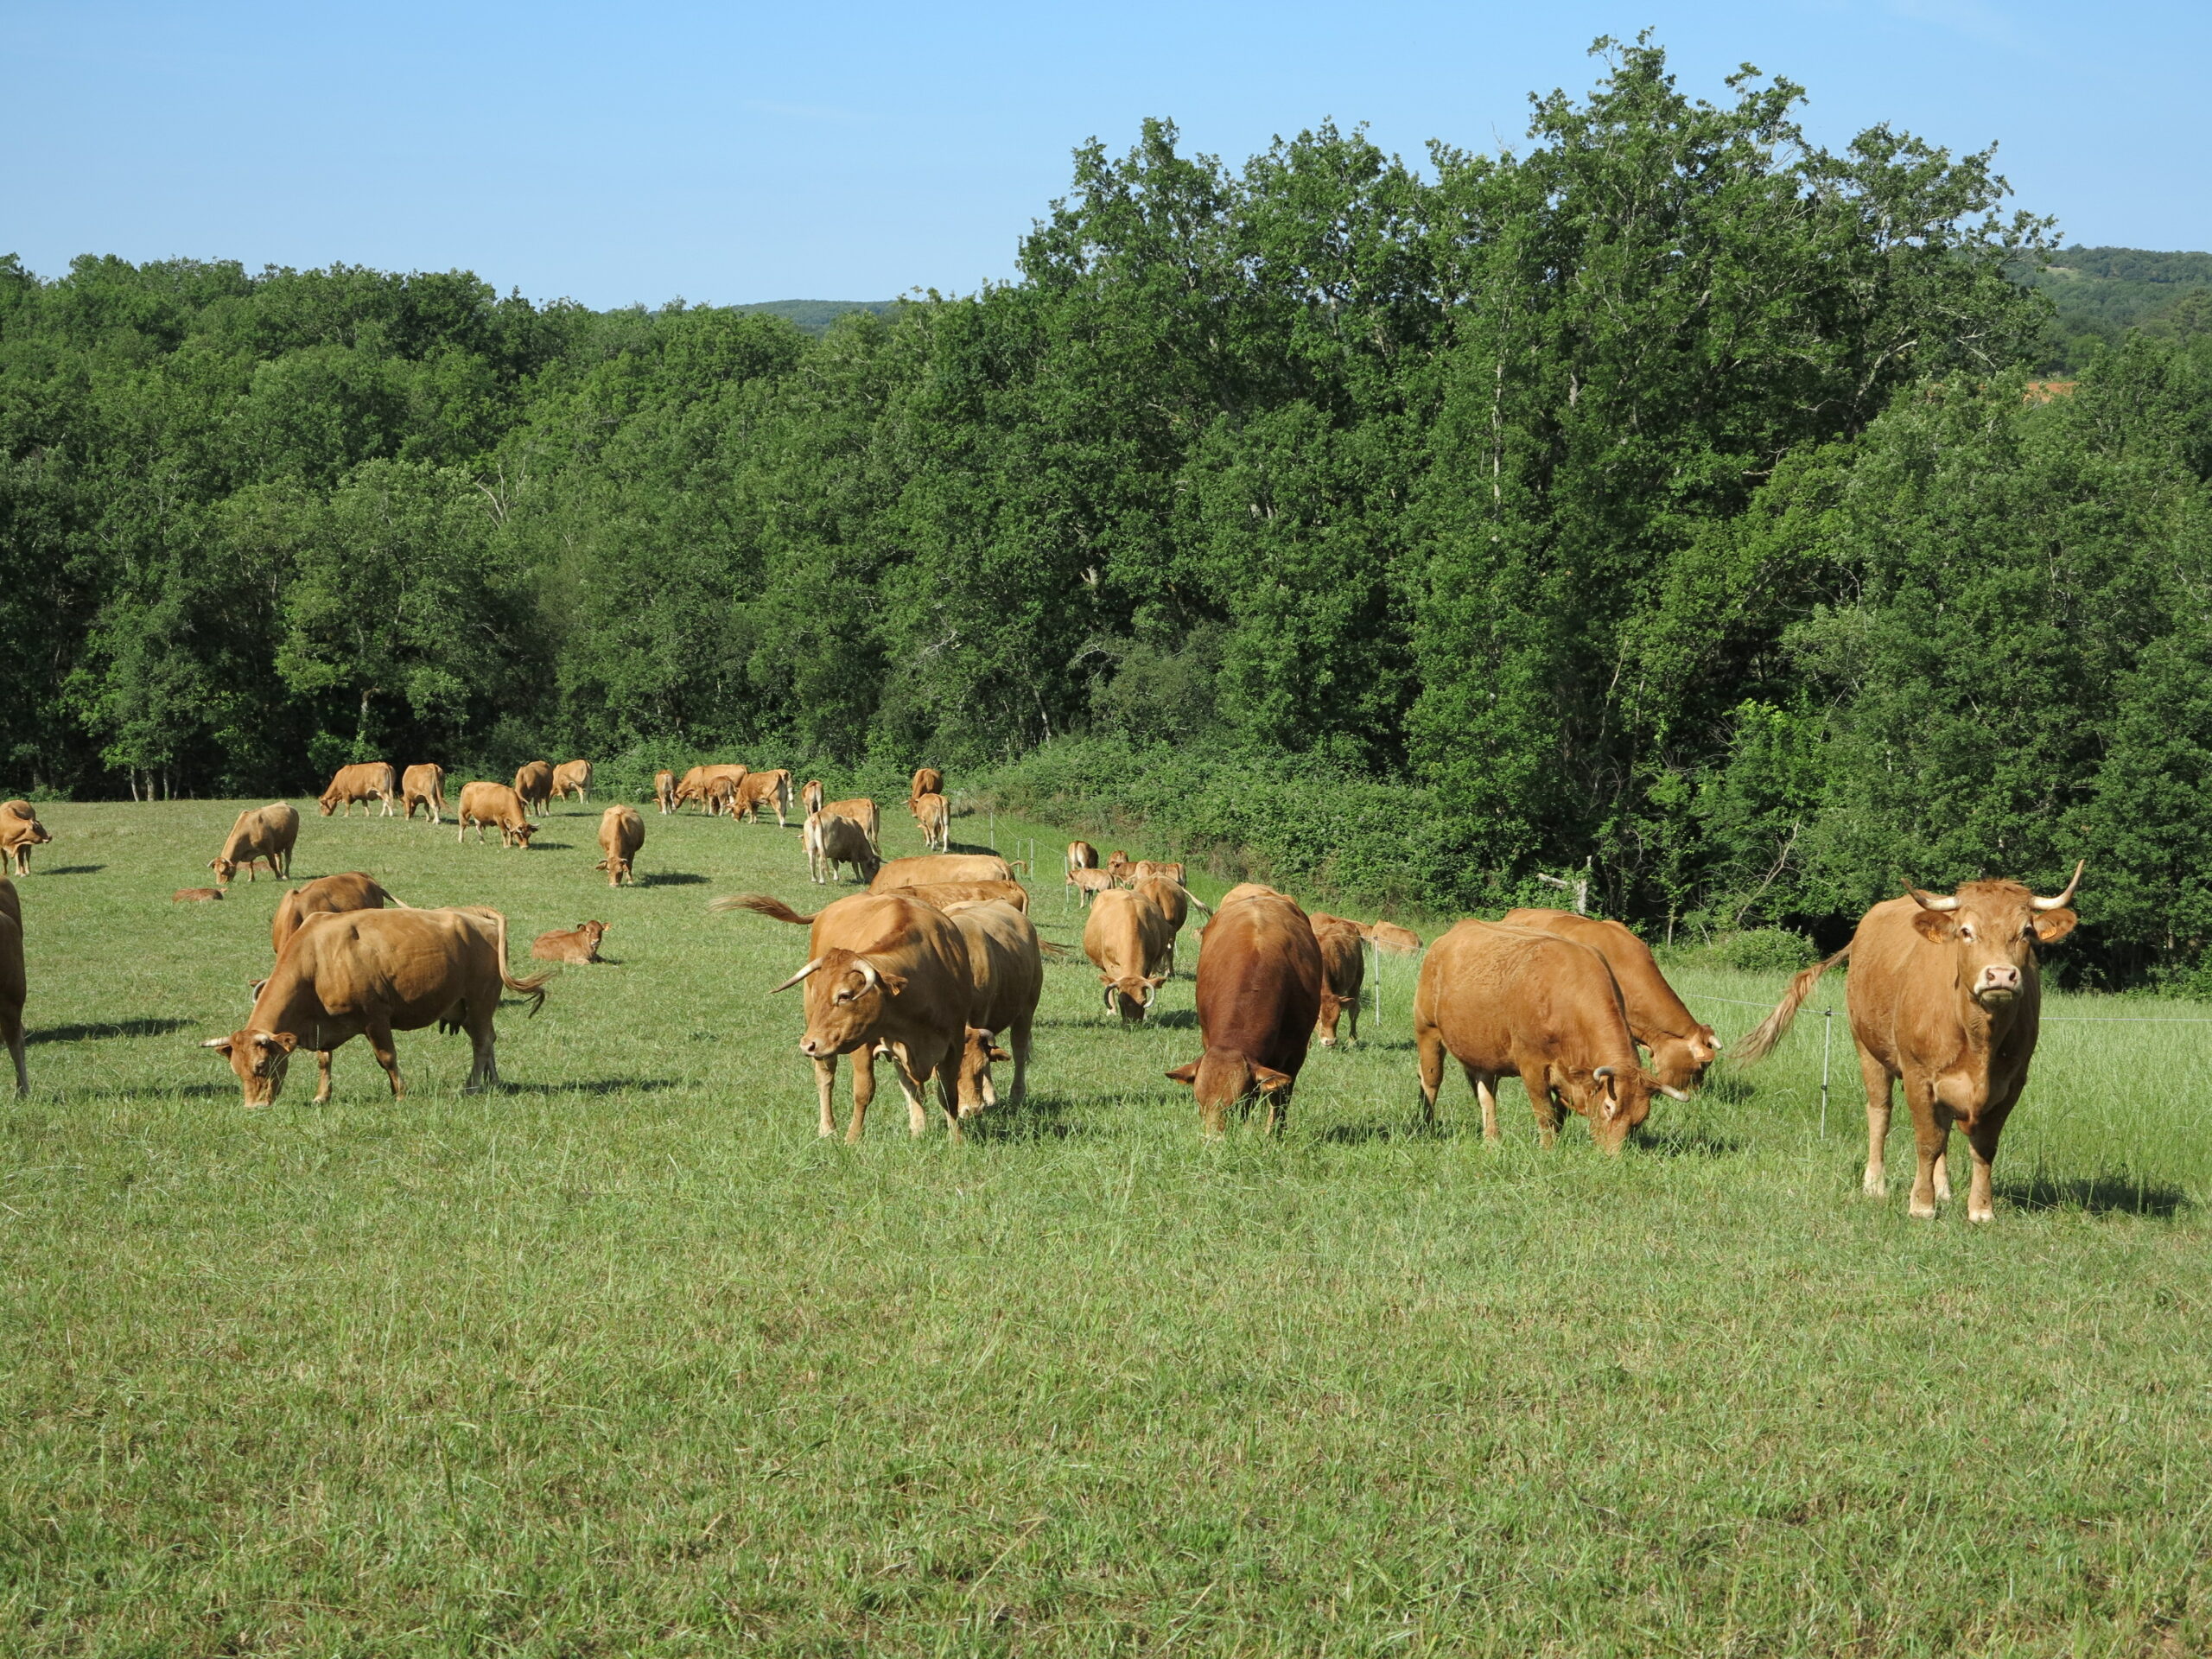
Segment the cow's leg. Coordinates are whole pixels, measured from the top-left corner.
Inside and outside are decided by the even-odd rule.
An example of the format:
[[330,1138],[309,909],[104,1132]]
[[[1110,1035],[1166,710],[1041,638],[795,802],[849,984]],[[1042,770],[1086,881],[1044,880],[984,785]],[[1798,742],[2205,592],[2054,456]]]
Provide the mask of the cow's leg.
[[1357,1029],[1360,1005],[1360,996],[1356,991],[1353,995],[1343,1004],[1344,1011],[1348,1017],[1349,1027],[1347,1040],[1355,1044],[1359,1040]]
[[29,1095],[29,1084],[21,1007],[0,1009],[0,1035],[4,1035],[5,1043],[13,1062],[16,1082],[16,1092],[19,1097]]
[[[902,1045],[889,1046],[882,1050],[890,1058],[908,1107],[910,1136],[919,1137],[926,1133],[928,1123],[926,1093],[927,1071],[916,1067],[916,1058],[906,1052]],[[957,1119],[957,1099],[954,1114]]]
[[1891,1121],[1893,1082],[1885,1064],[1861,1047],[1859,1056],[1866,1101],[1868,1131],[1868,1154],[1861,1186],[1866,1196],[1878,1198],[1885,1197],[1885,1144]]
[[2002,1106],[1993,1106],[1979,1117],[1965,1133],[1973,1159],[1967,1208],[1968,1222],[1983,1223],[1993,1221],[1993,1166],[2004,1124],[2010,1110],[2010,1102]]
[[849,1144],[857,1144],[861,1139],[866,1112],[872,1101],[875,1087],[874,1057],[872,1046],[864,1046],[854,1052],[853,1109],[847,1136]]
[[[471,1023],[467,1028],[472,1045],[472,1068],[464,1089],[464,1094],[499,1086],[493,1021],[487,1013],[480,1024]],[[397,1082],[395,1058],[391,1068],[396,1088]],[[491,999],[491,1007],[497,1007],[496,989]]]
[[1028,1019],[1025,1018],[1012,1027],[1010,1046],[1014,1065],[1010,1099],[1012,1104],[1022,1104],[1026,1098],[1026,1074],[1030,1053],[1032,1027]]
[[944,1114],[950,1138],[956,1142],[964,1140],[964,1132],[962,1126],[957,1094],[958,1048],[953,1047],[942,1055],[935,1071],[938,1087],[940,1108]]
[[331,1050],[318,1050],[315,1056],[318,1067],[318,1087],[312,1103],[324,1104],[328,1103],[332,1096],[332,1066],[333,1054]]
[[1486,1143],[1497,1144],[1502,1139],[1498,1121],[1496,1089],[1497,1078],[1472,1065],[1464,1067],[1468,1082],[1479,1106],[1483,1137]]
[[1912,1115],[1915,1136],[1916,1169],[1908,1211],[1914,1218],[1932,1219],[1937,1215],[1935,1169],[1948,1142],[1948,1112],[1937,1096],[1934,1079],[1908,1074],[1903,1081],[1906,1103]]
[[1433,1126],[1435,1121],[1437,1100],[1443,1074],[1446,1052],[1440,1032],[1433,1027],[1417,1025],[1415,1035],[1420,1087],[1422,1101],[1422,1120],[1425,1126]]
[[817,1087],[819,1110],[818,1135],[825,1139],[834,1136],[836,1128],[832,1110],[832,1095],[836,1071],[836,1058],[833,1056],[812,1058]]
[[1935,1200],[1939,1205],[1949,1203],[1953,1197],[1948,1163],[1949,1135],[1956,1116],[1942,1100],[1939,1094],[1935,1103],[1934,1112],[1938,1143],[1932,1173]]
[[[377,1060],[387,1075],[392,1096],[396,1099],[404,1097],[405,1090],[397,1064],[391,1027],[387,1021],[366,1027],[365,1033]],[[464,1088],[464,1092],[474,1092],[479,1085],[480,1074],[484,1068],[487,1043],[472,1031],[471,1037],[476,1040],[477,1061]]]
[[1287,1126],[1292,1089],[1287,1087],[1281,1090],[1266,1092],[1267,1113],[1263,1132],[1270,1137],[1279,1137]]
[[1560,1109],[1553,1094],[1547,1072],[1539,1067],[1533,1077],[1525,1069],[1521,1074],[1537,1125],[1541,1146],[1548,1149],[1554,1145],[1561,1122]]

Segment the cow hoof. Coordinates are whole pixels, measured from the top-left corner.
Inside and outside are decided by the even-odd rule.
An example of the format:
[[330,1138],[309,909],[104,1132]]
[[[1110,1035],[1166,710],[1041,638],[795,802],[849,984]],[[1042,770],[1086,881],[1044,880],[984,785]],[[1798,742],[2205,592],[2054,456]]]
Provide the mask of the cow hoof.
[[1967,1216],[1968,1222],[1975,1224],[1988,1224],[1993,1222],[1995,1218],[1993,1210],[1985,1210],[1978,1211],[1970,1210]]
[[1862,1179],[1862,1195],[1870,1198],[1881,1199],[1886,1198],[1886,1181],[1882,1178],[1870,1175]]
[[1924,1205],[1915,1200],[1909,1206],[1909,1213],[1911,1218],[1918,1220],[1933,1220],[1937,1217],[1938,1212],[1936,1206],[1932,1204]]

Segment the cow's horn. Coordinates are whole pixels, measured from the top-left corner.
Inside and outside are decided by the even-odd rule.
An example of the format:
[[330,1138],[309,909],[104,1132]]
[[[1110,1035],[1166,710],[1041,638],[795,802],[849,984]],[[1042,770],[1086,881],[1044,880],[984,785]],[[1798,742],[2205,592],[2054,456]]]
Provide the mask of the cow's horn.
[[1680,1103],[1688,1103],[1693,1098],[1688,1092],[1669,1085],[1657,1084],[1658,1090],[1669,1098]]
[[1601,1065],[1594,1070],[1592,1075],[1595,1079],[1601,1081],[1610,1079],[1614,1074],[1615,1068],[1610,1065]]
[[856,967],[861,973],[867,986],[871,988],[880,988],[880,977],[874,964],[862,957],[857,961]]
[[2037,912],[2045,912],[2063,907],[2071,900],[2077,888],[2087,861],[2077,861],[2076,869],[2066,889],[2055,898],[2031,897],[2031,907]]
[[1958,909],[1961,901],[1957,895],[1936,895],[1916,889],[1910,891],[1910,896],[1923,908],[1935,912],[1949,912]]
[[822,959],[818,957],[810,961],[793,975],[773,989],[772,995],[791,988],[798,983],[817,970],[822,966]]

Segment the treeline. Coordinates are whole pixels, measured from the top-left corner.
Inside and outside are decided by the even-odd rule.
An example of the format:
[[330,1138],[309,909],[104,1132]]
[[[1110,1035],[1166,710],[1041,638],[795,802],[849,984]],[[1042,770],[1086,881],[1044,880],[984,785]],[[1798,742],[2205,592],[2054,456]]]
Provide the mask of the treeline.
[[2016,260],[2010,270],[2014,279],[2039,290],[2052,302],[2054,309],[2044,341],[2035,355],[2037,366],[2050,375],[2077,372],[2137,330],[2158,340],[2183,341],[2212,333],[2212,254],[2076,246]]
[[2097,870],[2082,963],[2114,980],[2195,969],[2211,935],[2211,630],[2212,359],[2200,342],[2133,338],[2054,399],[2024,391],[2051,311],[2006,273],[2047,228],[2012,214],[1989,164],[1877,128],[1834,154],[1804,139],[1790,84],[1742,76],[1718,105],[1681,93],[1656,47],[1613,45],[1589,95],[1538,99],[1524,149],[1491,156],[1436,147],[1421,170],[1325,126],[1230,169],[1152,124],[1127,155],[1089,147],[1005,286],[843,318],[816,339],[779,318],[702,307],[603,314],[503,298],[473,277],[82,260],[59,281],[0,271],[0,588],[18,679],[0,715],[9,779],[61,791],[296,792],[355,756],[505,770],[531,753],[584,753],[618,766],[711,751],[851,766],[937,761],[1156,817],[1197,791],[1346,894],[1474,903],[1585,865],[1608,912],[1697,932],[1776,922],[1825,935],[1881,894],[1998,871],[2059,886],[2076,855]]

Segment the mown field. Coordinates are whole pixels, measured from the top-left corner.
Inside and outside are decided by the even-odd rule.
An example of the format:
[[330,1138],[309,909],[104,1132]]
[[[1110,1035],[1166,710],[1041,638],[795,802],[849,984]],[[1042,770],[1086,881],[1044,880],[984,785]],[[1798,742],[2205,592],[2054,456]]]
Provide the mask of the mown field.
[[[2000,1164],[1998,1224],[1920,1224],[1857,1194],[1864,1123],[1841,1020],[1827,1137],[1819,1124],[1820,999],[1775,1060],[1669,1105],[1621,1160],[1596,1155],[1579,1124],[1546,1155],[1515,1091],[1503,1150],[1485,1149],[1456,1076],[1438,1132],[1420,1132],[1408,1016],[1414,968],[1393,962],[1362,1046],[1311,1061],[1282,1141],[1200,1142],[1191,1099],[1160,1073],[1198,1052],[1187,977],[1143,1031],[1109,1020],[1079,956],[1051,969],[1030,1104],[986,1121],[964,1147],[910,1140],[889,1074],[862,1147],[818,1142],[795,995],[766,995],[803,957],[804,934],[705,901],[755,887],[813,907],[796,831],[648,814],[641,887],[610,893],[591,868],[596,809],[561,809],[527,854],[387,819],[304,820],[297,873],[369,870],[411,903],[488,902],[509,913],[518,966],[538,931],[605,918],[610,964],[563,971],[540,1018],[501,1015],[502,1093],[464,1098],[465,1039],[402,1033],[410,1097],[395,1104],[362,1044],[340,1051],[335,1101],[317,1109],[305,1066],[274,1109],[251,1112],[205,1039],[241,1022],[280,887],[264,880],[213,906],[172,907],[171,890],[200,883],[236,804],[45,805],[54,842],[22,886],[32,962],[32,1097],[0,1112],[0,1651],[14,1654],[1190,1653],[2196,1653],[2212,1648],[2212,1285],[2207,1274],[2212,1024],[2053,1024]],[[1782,976],[1682,975],[1689,1000],[1732,1038],[1755,1022]],[[1048,829],[998,822],[1001,848],[1033,836],[1047,855],[1038,919],[1072,946]],[[2212,1019],[2212,1007],[2060,998],[2056,1016]]]

